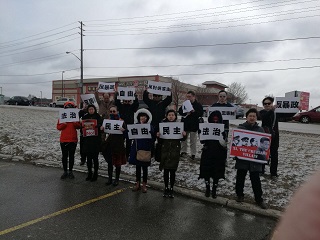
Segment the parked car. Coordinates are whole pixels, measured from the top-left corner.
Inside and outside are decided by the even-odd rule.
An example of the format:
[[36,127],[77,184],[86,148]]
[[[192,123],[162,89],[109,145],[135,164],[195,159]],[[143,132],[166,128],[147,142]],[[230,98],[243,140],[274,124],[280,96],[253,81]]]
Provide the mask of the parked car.
[[25,97],[21,96],[15,96],[11,97],[8,101],[7,99],[6,104],[11,105],[21,105],[28,106],[30,105],[30,101]]
[[63,107],[64,105],[64,103],[69,102],[67,101],[74,102],[75,104],[75,99],[73,98],[68,98],[64,97],[59,99],[58,100],[53,102],[48,105],[51,107]]
[[231,104],[236,107],[236,118],[238,119],[239,118],[243,118],[244,116],[244,110],[239,104],[233,103]]
[[319,122],[320,122],[320,106],[317,107],[305,112],[299,112],[294,115],[292,119],[296,121],[298,121],[302,123]]

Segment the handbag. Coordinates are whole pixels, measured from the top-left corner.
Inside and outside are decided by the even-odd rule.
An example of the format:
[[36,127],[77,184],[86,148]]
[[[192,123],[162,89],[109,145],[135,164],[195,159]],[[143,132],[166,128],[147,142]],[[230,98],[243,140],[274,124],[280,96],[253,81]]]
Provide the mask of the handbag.
[[[151,160],[151,151],[143,150],[137,150],[136,158],[138,161],[145,162],[150,162]],[[137,141],[136,143],[136,150],[137,148]]]

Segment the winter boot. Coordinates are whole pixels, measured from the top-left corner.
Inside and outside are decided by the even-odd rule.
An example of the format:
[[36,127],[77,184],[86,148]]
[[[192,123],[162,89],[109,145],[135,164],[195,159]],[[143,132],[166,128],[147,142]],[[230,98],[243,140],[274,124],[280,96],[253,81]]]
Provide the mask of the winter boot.
[[108,181],[106,183],[107,187],[108,186],[112,184],[112,176],[113,175],[109,176]]
[[132,191],[136,192],[140,190],[141,189],[140,184],[140,182],[136,182],[135,186],[132,188]]
[[169,189],[167,186],[164,191],[163,197],[167,197],[165,198],[169,197]]
[[217,185],[219,184],[213,184],[212,189],[212,198],[216,198],[217,197],[216,193]]
[[174,188],[170,188],[169,191],[169,196],[168,194],[169,198],[174,198],[173,189]]
[[143,193],[147,193],[147,189],[146,182],[143,182],[142,187],[143,188],[141,188]]
[[61,175],[61,179],[66,179],[68,176],[68,172],[65,172]]
[[98,174],[97,170],[96,172],[95,170],[91,179],[91,182],[97,181]]
[[209,197],[210,195],[210,182],[209,181],[205,181],[206,187],[205,197]]
[[90,181],[92,178],[92,172],[88,172],[88,177],[87,175],[86,181]]

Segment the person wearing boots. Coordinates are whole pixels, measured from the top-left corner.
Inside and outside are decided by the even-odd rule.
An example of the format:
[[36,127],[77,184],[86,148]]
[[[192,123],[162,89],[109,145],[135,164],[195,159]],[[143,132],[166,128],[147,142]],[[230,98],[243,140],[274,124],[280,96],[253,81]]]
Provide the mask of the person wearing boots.
[[[173,189],[175,181],[176,171],[178,167],[180,158],[181,143],[180,141],[186,139],[163,139],[159,138],[161,133],[157,132],[158,142],[160,146],[160,150],[155,153],[161,156],[156,156],[156,159],[160,159],[160,163],[159,167],[160,171],[164,170],[164,176],[163,174],[164,180],[165,188],[163,196],[164,197],[174,198]],[[168,110],[166,113],[166,118],[162,122],[177,122],[177,113],[173,110]],[[181,132],[184,137],[186,136],[186,132],[185,131]],[[170,178],[170,189],[169,186],[169,176]]]
[[[78,140],[77,133],[77,129],[81,128],[80,122],[73,122],[61,123],[58,119],[57,127],[56,125],[57,130],[61,131],[60,138],[60,145],[62,153],[62,161],[64,172],[62,176],[61,175],[61,179],[65,179],[68,178],[73,179],[74,177],[73,173],[74,159],[75,152]],[[65,109],[70,108],[76,108],[76,105],[72,102],[67,102],[63,105]],[[69,158],[69,173],[68,170],[68,156]]]
[[[119,180],[121,171],[121,166],[127,164],[126,149],[124,144],[125,138],[125,132],[124,125],[123,125],[120,130],[124,133],[122,134],[110,134],[107,136],[106,143],[106,153],[104,156],[108,163],[108,180],[106,184],[107,185],[111,185],[116,186],[119,184]],[[118,110],[116,106],[111,106],[109,110],[110,114],[110,120],[122,120],[120,117]],[[115,179],[113,181],[113,167],[115,167],[116,171]]]
[[[84,115],[81,120],[83,136],[83,144],[84,152],[87,157],[87,163],[88,175],[85,181],[90,181],[92,182],[97,181],[99,165],[98,157],[100,148],[101,137],[101,133],[103,129],[102,124],[102,120],[101,116],[97,112],[97,108],[93,105],[88,105],[87,109],[88,113]],[[92,172],[92,164],[94,168],[94,172]]]
[[[152,138],[135,139],[132,144],[130,154],[129,163],[135,165],[136,165],[136,183],[132,190],[133,191],[135,192],[140,190],[144,193],[148,192],[147,191],[148,167],[150,166],[151,162],[151,151],[153,147],[155,140],[155,134],[154,129],[151,124],[151,131],[150,131]],[[144,124],[148,123],[149,125],[152,120],[152,116],[150,112],[146,109],[143,108],[138,110],[135,114],[135,118],[137,122],[137,124]],[[139,150],[143,150],[149,153],[150,153],[149,159],[143,160],[145,161],[137,160],[137,153]],[[142,182],[142,188],[141,185],[141,169],[143,173]]]
[[[218,184],[219,179],[225,179],[225,164],[227,157],[227,147],[224,139],[220,140],[206,140],[200,141],[203,145],[201,157],[200,162],[200,172],[199,179],[204,177],[206,189],[205,196],[208,197],[210,196],[210,178],[214,179],[213,180],[212,191],[212,198],[216,198],[216,192]],[[219,123],[223,124],[222,116],[220,111],[213,111],[208,118],[208,123]]]
[[[84,151],[83,143],[84,141],[83,137],[82,128],[80,130],[80,166],[83,166],[86,162],[86,155]],[[79,112],[79,119],[83,119],[82,118],[86,113],[87,115],[87,104],[83,102],[81,102],[80,106],[81,110]]]
[[[261,171],[262,173],[262,168],[263,164],[256,162],[245,160],[236,157],[236,161],[235,168],[237,169],[236,178],[236,191],[237,197],[236,202],[244,202],[244,191],[243,193],[244,188],[245,180],[248,170],[250,174],[250,178],[254,195],[255,200],[258,206],[259,206],[263,209],[267,209],[267,206],[263,200],[262,195],[263,194],[261,185],[260,176]],[[246,122],[238,126],[239,129],[242,129],[252,131],[260,132],[265,133],[264,129],[258,125],[257,121],[258,115],[258,111],[254,108],[250,108],[246,113]]]

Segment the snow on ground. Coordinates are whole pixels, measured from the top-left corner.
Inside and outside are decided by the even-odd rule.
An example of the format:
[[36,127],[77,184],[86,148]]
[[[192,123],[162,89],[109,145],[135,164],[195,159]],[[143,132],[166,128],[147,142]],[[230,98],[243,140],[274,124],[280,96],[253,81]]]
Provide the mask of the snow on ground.
[[[0,154],[18,156],[26,161],[41,159],[49,161],[61,162],[61,152],[59,142],[59,132],[56,128],[58,113],[58,109],[33,107],[0,106]],[[269,176],[269,166],[266,167],[267,175],[261,176],[264,198],[271,207],[277,209],[283,209],[286,205],[294,192],[315,170],[319,169],[320,155],[318,150],[320,145],[320,137],[318,134],[291,132],[287,130],[280,132],[279,165],[278,171],[279,175],[278,181],[272,181]],[[197,148],[198,152],[195,160],[187,159],[181,159],[176,178],[177,185],[195,190],[204,191],[204,184],[203,180],[198,180],[199,168],[199,160],[201,152],[201,145],[199,141]],[[227,163],[226,172],[226,179],[219,182],[218,195],[229,198],[235,198],[235,177],[234,160],[229,158]],[[153,162],[152,166],[149,169],[149,179],[156,180],[163,183],[162,172],[159,171],[157,162]],[[249,202],[253,202],[253,194],[249,177],[247,176],[245,187],[245,201]],[[122,172],[133,176],[135,172],[135,167],[130,165],[122,166]],[[100,154],[100,169],[106,169],[107,165]],[[80,161],[79,148],[78,147],[75,158],[78,165]]]

